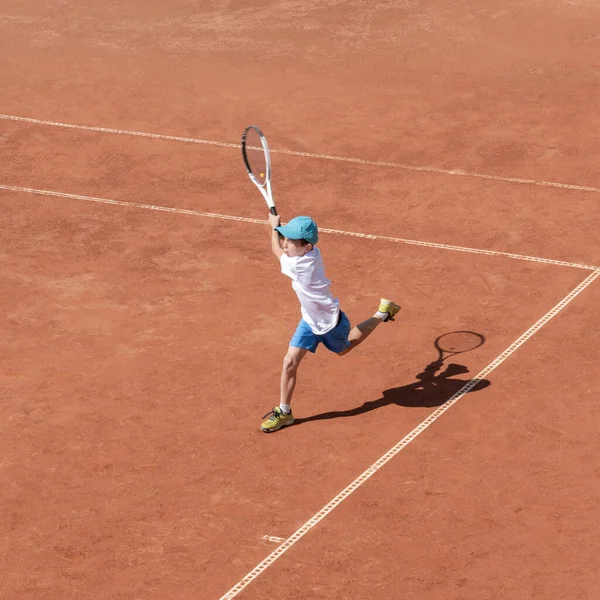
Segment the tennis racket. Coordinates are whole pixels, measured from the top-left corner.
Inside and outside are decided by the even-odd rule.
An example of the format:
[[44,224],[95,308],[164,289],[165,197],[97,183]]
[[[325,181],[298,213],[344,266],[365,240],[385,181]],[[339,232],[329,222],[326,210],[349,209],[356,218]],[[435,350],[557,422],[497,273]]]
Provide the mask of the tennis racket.
[[272,215],[278,215],[273,198],[271,187],[271,164],[270,155],[266,138],[260,129],[255,126],[249,126],[244,131],[242,135],[241,143],[243,158],[248,174],[252,182],[257,186],[264,198]]
[[435,341],[435,346],[440,356],[436,362],[440,365],[449,358],[456,355],[471,351],[479,347],[485,342],[485,338],[480,334],[469,331],[457,331],[444,334],[438,337]]

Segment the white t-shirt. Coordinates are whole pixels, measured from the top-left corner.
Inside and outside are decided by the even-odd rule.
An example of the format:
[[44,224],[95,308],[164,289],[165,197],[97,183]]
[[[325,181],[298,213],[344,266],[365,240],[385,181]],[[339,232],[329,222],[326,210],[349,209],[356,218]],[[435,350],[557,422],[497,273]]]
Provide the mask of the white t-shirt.
[[296,293],[301,305],[302,316],[313,332],[318,335],[323,335],[336,327],[340,311],[338,299],[333,297],[330,287],[331,282],[326,277],[323,263],[320,252],[316,247],[302,257],[290,257],[283,253],[280,259],[282,273],[286,275],[292,279],[292,286]]

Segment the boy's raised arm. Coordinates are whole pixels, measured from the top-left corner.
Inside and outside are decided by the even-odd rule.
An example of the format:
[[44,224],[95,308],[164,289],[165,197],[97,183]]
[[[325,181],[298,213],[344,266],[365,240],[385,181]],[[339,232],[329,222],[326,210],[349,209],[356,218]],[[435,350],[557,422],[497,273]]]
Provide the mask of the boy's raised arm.
[[280,215],[275,215],[269,214],[269,222],[271,229],[271,245],[272,251],[275,256],[279,261],[284,252],[281,246],[281,237],[278,231],[274,229],[280,225]]

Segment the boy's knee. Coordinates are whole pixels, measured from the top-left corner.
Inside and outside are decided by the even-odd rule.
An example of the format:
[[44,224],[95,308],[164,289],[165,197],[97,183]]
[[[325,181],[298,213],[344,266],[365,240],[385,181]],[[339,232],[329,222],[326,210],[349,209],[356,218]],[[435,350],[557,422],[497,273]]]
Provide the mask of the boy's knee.
[[289,371],[296,371],[300,363],[300,357],[293,355],[287,354],[284,358],[283,362],[283,366],[284,370]]

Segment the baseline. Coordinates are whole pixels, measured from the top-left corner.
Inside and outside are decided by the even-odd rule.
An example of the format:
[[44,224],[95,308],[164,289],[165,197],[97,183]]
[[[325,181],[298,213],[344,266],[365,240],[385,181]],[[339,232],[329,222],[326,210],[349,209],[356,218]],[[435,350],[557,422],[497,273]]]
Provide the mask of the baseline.
[[558,303],[487,366],[402,439],[392,448],[368,468],[326,505],[283,542],[278,547],[218,600],[232,600],[263,572],[321,521],[341,503],[411,442],[427,429],[474,387],[507,359],[530,338],[570,303],[577,296],[597,279],[600,275],[600,268],[597,268]]
[[[411,245],[483,255],[496,256],[519,260],[594,271],[600,267],[577,263],[490,250],[465,247],[385,236],[346,231],[319,227],[321,232],[360,238],[386,241]],[[230,220],[263,225],[268,222],[262,220],[236,216],[190,210],[156,205],[137,203],[119,200],[45,190],[0,184],[0,189],[9,191],[74,199],[105,204],[190,215],[226,220]]]
[[[406,170],[485,179],[527,185],[541,186],[600,193],[600,188],[566,183],[510,177],[506,177],[466,171],[459,169],[445,169],[427,166],[421,166],[364,159],[298,151],[270,149],[271,153],[275,153],[312,158],[402,169]],[[117,134],[183,142],[241,149],[240,144],[222,142],[186,137],[93,126],[71,124],[12,115],[0,114],[0,119],[7,120],[25,122],[41,125]]]

